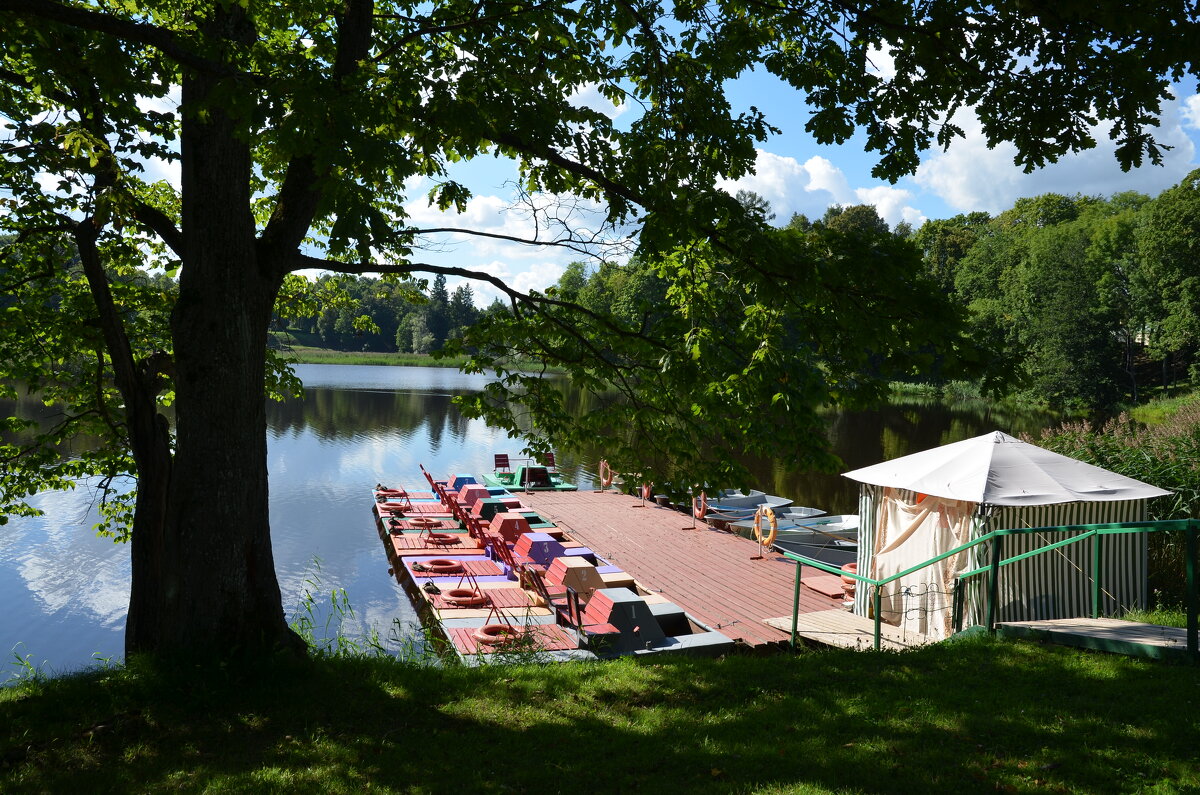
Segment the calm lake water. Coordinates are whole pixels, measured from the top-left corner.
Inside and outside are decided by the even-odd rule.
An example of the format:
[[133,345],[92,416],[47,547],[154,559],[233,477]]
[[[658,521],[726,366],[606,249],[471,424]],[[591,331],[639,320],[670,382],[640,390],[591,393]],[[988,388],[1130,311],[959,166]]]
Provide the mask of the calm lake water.
[[[370,626],[386,637],[394,632],[411,638],[417,619],[401,587],[388,573],[388,564],[370,513],[370,489],[376,483],[422,487],[421,463],[435,476],[490,471],[494,452],[518,453],[522,443],[478,421],[464,419],[451,403],[452,396],[480,390],[488,378],[440,368],[304,365],[295,368],[307,389],[304,399],[268,406],[270,490],[273,548],[286,610],[292,615],[307,590],[324,606],[333,588],[345,589],[356,617],[341,629],[352,634]],[[121,656],[129,582],[128,549],[94,534],[94,494],[81,489],[39,495],[34,501],[47,515],[33,519],[15,518],[0,529],[0,638],[0,682],[19,672],[17,656],[50,672],[65,672]],[[912,404],[831,416],[831,439],[847,470],[991,431],[1035,432],[1049,422],[1047,417],[998,415],[983,407],[961,408]],[[833,513],[856,513],[857,485],[839,476],[791,472],[767,462],[751,463],[760,488]],[[558,454],[559,469],[589,488],[602,445],[591,451]],[[331,614],[322,610],[319,623]]]

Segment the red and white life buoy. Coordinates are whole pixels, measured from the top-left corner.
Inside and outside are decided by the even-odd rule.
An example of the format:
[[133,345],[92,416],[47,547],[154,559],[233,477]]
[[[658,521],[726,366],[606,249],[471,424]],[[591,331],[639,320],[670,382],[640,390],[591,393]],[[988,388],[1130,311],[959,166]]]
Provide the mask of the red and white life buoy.
[[487,595],[478,589],[457,588],[446,591],[442,597],[447,603],[462,607],[472,607],[485,605],[488,601]]
[[518,637],[519,633],[517,628],[508,624],[490,624],[477,628],[473,633],[474,638],[480,643],[488,645],[498,645],[510,642]]
[[598,473],[600,484],[602,489],[608,488],[612,483],[614,478],[614,474],[606,459],[600,459]]
[[653,495],[653,484],[642,484],[640,491],[641,498],[644,500],[650,500]]
[[704,519],[708,511],[708,506],[706,494],[705,492],[701,492],[698,498],[693,498],[693,514],[698,519]]
[[427,533],[425,539],[428,543],[434,546],[446,546],[457,545],[461,543],[461,539],[458,534],[444,533]]
[[453,574],[463,572],[463,565],[461,562],[447,559],[433,559],[423,563],[425,570],[437,574]]

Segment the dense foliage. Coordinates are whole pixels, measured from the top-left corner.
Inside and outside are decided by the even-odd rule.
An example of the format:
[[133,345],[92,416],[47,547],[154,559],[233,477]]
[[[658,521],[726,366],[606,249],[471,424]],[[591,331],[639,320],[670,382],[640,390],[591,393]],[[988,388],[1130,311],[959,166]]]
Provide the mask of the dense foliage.
[[[1158,520],[1194,518],[1200,515],[1200,402],[1192,401],[1182,406],[1162,422],[1149,425],[1132,421],[1128,415],[1121,415],[1100,425],[1083,422],[1070,422],[1043,432],[1036,443],[1056,452],[1171,491],[1171,495],[1150,502],[1150,518]],[[1185,541],[1178,533],[1155,533],[1150,536],[1150,584],[1159,601],[1175,606],[1184,603]]]
[[1013,207],[992,218],[978,212],[925,223],[913,238],[924,251],[925,269],[952,299],[967,307],[976,336],[992,340],[1020,375],[1025,396],[1054,408],[1102,413],[1138,400],[1148,387],[1164,387],[1179,383],[1200,385],[1200,171],[1194,171],[1177,185],[1154,198],[1134,193],[1121,193],[1108,198],[1051,194],[1017,200]]
[[[795,467],[832,466],[821,408],[828,405],[863,406],[884,397],[889,380],[939,373],[984,373],[985,353],[960,332],[962,315],[921,272],[919,252],[909,241],[890,232],[871,207],[861,207],[812,223],[794,223],[783,229],[754,228],[737,260],[731,252],[699,241],[663,257],[641,256],[623,266],[607,264],[589,273],[578,263],[569,268],[536,312],[496,313],[469,331],[454,349],[473,354],[473,368],[502,374],[481,396],[464,401],[467,410],[538,443],[582,446],[604,437],[607,455],[618,466],[678,496],[699,483],[748,485],[748,475],[736,458],[717,451],[737,449]],[[530,360],[556,363],[587,397],[509,363]],[[566,404],[567,399],[588,399],[587,411]],[[536,425],[526,421],[525,406],[533,406]],[[508,399],[517,390],[523,395],[519,405]]]

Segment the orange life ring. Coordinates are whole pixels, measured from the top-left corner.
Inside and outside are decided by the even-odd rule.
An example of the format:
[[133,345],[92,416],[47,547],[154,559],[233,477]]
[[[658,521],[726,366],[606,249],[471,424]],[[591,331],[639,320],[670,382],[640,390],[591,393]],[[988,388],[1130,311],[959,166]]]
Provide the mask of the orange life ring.
[[693,499],[693,514],[698,519],[704,519],[708,511],[708,506],[706,493],[702,491],[699,497]]
[[408,495],[406,491],[394,489],[380,489],[376,491],[376,500],[381,502],[391,498],[392,497],[403,497]]
[[[755,513],[754,522],[754,531],[756,540],[764,546],[771,546],[776,538],[778,527],[777,519],[773,510],[769,507],[759,506]],[[768,520],[769,526],[769,534],[764,538],[762,534],[762,519],[765,515]]]
[[428,533],[425,537],[429,544],[436,546],[448,546],[460,544],[461,542],[460,535],[448,533]]
[[612,484],[614,475],[611,468],[606,459],[601,459],[599,463],[599,478],[602,489],[606,488]]
[[510,642],[518,637],[519,633],[517,628],[508,624],[490,624],[477,628],[473,633],[473,637],[479,642],[488,645],[498,645]]
[[457,588],[446,591],[442,596],[445,601],[456,606],[471,607],[485,605],[488,601],[488,597],[479,589]]
[[653,495],[653,484],[642,484],[640,493],[643,500],[650,500]]
[[434,559],[422,563],[426,570],[433,573],[446,574],[452,574],[464,571],[462,562],[447,559]]

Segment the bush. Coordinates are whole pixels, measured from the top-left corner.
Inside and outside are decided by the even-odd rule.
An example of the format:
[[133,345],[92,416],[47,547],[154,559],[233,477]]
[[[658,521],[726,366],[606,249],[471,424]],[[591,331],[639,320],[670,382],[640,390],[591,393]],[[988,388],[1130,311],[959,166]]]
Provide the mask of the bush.
[[[1157,520],[1196,518],[1200,505],[1200,404],[1185,404],[1159,424],[1148,426],[1135,422],[1126,413],[1098,427],[1086,422],[1069,422],[1043,431],[1036,443],[1045,448],[1174,492],[1150,502],[1150,518]],[[1166,604],[1182,604],[1185,593],[1183,580],[1185,545],[1180,533],[1151,533],[1149,550],[1150,586]]]

